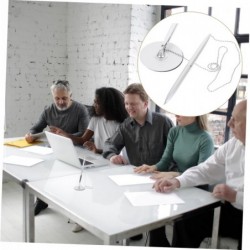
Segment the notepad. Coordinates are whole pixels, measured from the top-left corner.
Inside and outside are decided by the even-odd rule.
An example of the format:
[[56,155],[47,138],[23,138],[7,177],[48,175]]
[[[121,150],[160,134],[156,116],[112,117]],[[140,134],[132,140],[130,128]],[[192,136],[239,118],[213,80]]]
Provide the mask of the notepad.
[[11,155],[12,156],[5,157],[3,160],[4,163],[17,165],[26,166],[32,166],[41,162],[45,160],[42,159],[29,157],[25,157],[21,156]]
[[37,141],[30,143],[28,143],[25,139],[25,138],[21,139],[20,139],[12,141],[5,142],[4,145],[13,146],[17,147],[22,148],[34,145],[34,144],[38,144],[43,142],[41,141]]

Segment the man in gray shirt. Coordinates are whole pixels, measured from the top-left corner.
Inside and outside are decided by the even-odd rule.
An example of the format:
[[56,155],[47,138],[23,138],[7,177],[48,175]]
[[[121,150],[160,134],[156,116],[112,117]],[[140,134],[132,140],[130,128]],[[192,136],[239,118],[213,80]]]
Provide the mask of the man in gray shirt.
[[[59,80],[51,85],[51,92],[53,97],[54,103],[53,103],[43,111],[38,121],[30,130],[31,131],[24,136],[27,142],[31,143],[37,139],[32,135],[41,132],[49,125],[51,132],[53,132],[53,126],[58,127],[69,133],[73,134],[77,136],[81,136],[85,131],[88,125],[89,121],[89,116],[87,108],[83,105],[71,99],[72,93],[68,81]],[[39,214],[40,212],[48,207],[48,204],[37,198],[35,205],[34,211],[35,215]]]
[[51,91],[53,98],[54,102],[50,106],[45,108],[36,124],[32,126],[29,133],[25,135],[25,139],[29,142],[32,142],[36,139],[31,135],[44,131],[42,130],[48,126],[51,127],[53,133],[53,127],[58,127],[68,133],[73,134],[77,136],[81,136],[85,131],[88,125],[89,121],[89,116],[87,108],[82,104],[71,99],[72,93],[68,81],[59,80],[51,86]]
[[[119,127],[115,134],[105,142],[103,153],[103,156],[115,164],[128,164],[127,160],[121,155],[119,155],[123,147],[125,146],[129,162],[129,163],[135,166],[140,166],[143,164],[149,164],[149,165],[157,163],[161,158],[166,146],[167,138],[169,130],[173,125],[172,121],[164,115],[158,113],[152,112],[148,109],[148,96],[141,84],[130,84],[124,92],[125,98],[124,96],[125,107],[129,115]],[[142,234],[129,238],[132,240],[139,240],[142,238]]]
[[127,164],[125,158],[119,154],[124,146],[127,152],[129,163],[135,166],[139,166],[142,164],[155,164],[160,160],[165,148],[169,130],[173,125],[172,121],[164,115],[158,113],[152,112],[148,109],[148,96],[141,84],[130,84],[124,92],[125,96],[125,107],[130,117],[127,118],[119,127],[119,128],[115,134],[105,142],[103,156],[115,164]]

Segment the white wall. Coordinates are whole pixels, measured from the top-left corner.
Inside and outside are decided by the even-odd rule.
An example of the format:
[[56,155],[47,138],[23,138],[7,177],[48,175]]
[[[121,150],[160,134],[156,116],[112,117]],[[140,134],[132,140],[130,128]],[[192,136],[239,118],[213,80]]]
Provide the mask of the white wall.
[[9,23],[6,91],[6,130],[5,137],[23,136],[37,119],[44,107],[52,102],[49,88],[53,80],[62,79],[68,79],[72,87],[74,99],[86,104],[92,104],[95,89],[102,86],[113,86],[123,91],[128,84],[134,82],[139,82],[137,71],[137,56],[142,40],[147,33],[159,19],[159,7],[143,5],[123,5],[75,3],[31,2],[16,2],[11,0],[9,8]]
[[127,86],[128,71],[128,60],[130,33],[131,5],[114,5],[92,4],[79,4],[69,4],[68,13],[67,35],[68,57],[68,78],[70,82],[75,83],[73,91],[75,98],[85,103],[92,104],[94,96],[95,89],[102,86],[112,86],[122,90]]
[[160,7],[158,7],[147,5],[134,5],[132,6],[131,17],[131,34],[130,41],[129,56],[128,75],[129,79],[129,83],[138,82],[140,82],[137,70],[137,60],[138,54],[141,44],[143,41],[148,32],[154,25],[160,21]]
[[66,27],[65,29],[66,4],[62,3],[57,4],[37,2],[20,2],[10,1],[9,6],[8,48],[7,53],[6,99],[5,110],[6,108],[6,137],[19,136],[23,136],[30,127],[34,120],[36,121],[44,106],[52,101],[49,88],[53,80],[66,77],[67,68],[66,59],[67,55],[66,46]]

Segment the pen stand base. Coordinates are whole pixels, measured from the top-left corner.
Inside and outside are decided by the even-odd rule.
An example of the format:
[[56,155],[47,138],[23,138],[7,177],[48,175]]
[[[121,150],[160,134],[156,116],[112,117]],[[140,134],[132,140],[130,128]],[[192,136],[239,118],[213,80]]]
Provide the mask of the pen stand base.
[[153,71],[160,72],[165,72],[173,70],[179,66],[182,63],[183,59],[183,54],[181,50],[175,45],[170,43],[167,44],[166,48],[166,52],[164,53],[164,57],[158,57],[160,51],[161,51],[162,47],[162,43],[160,42],[155,42],[148,45],[143,48],[140,54],[140,59],[143,64],[149,69]]
[[90,186],[86,186],[78,185],[74,187],[74,190],[78,191],[82,191],[87,189],[91,189],[94,188]]

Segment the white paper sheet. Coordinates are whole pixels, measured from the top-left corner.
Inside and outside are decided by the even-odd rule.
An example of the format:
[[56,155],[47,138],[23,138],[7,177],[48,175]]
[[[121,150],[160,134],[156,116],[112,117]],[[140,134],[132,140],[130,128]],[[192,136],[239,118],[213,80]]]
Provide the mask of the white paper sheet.
[[109,176],[116,184],[120,186],[127,185],[144,184],[150,183],[154,183],[156,181],[152,179],[151,180],[150,175],[146,175],[132,174],[125,174],[123,175],[113,175]]
[[26,157],[21,156],[11,155],[12,156],[5,157],[3,160],[4,163],[17,165],[26,166],[31,166],[41,162],[45,160],[42,159]]
[[37,145],[33,146],[32,146],[20,149],[21,150],[34,153],[42,155],[45,155],[53,153],[53,152],[52,148],[40,146],[35,146]]
[[159,193],[155,191],[151,190],[153,191],[141,192],[126,192],[124,193],[127,198],[133,206],[146,206],[159,205],[178,204],[185,203],[179,196],[174,193]]

